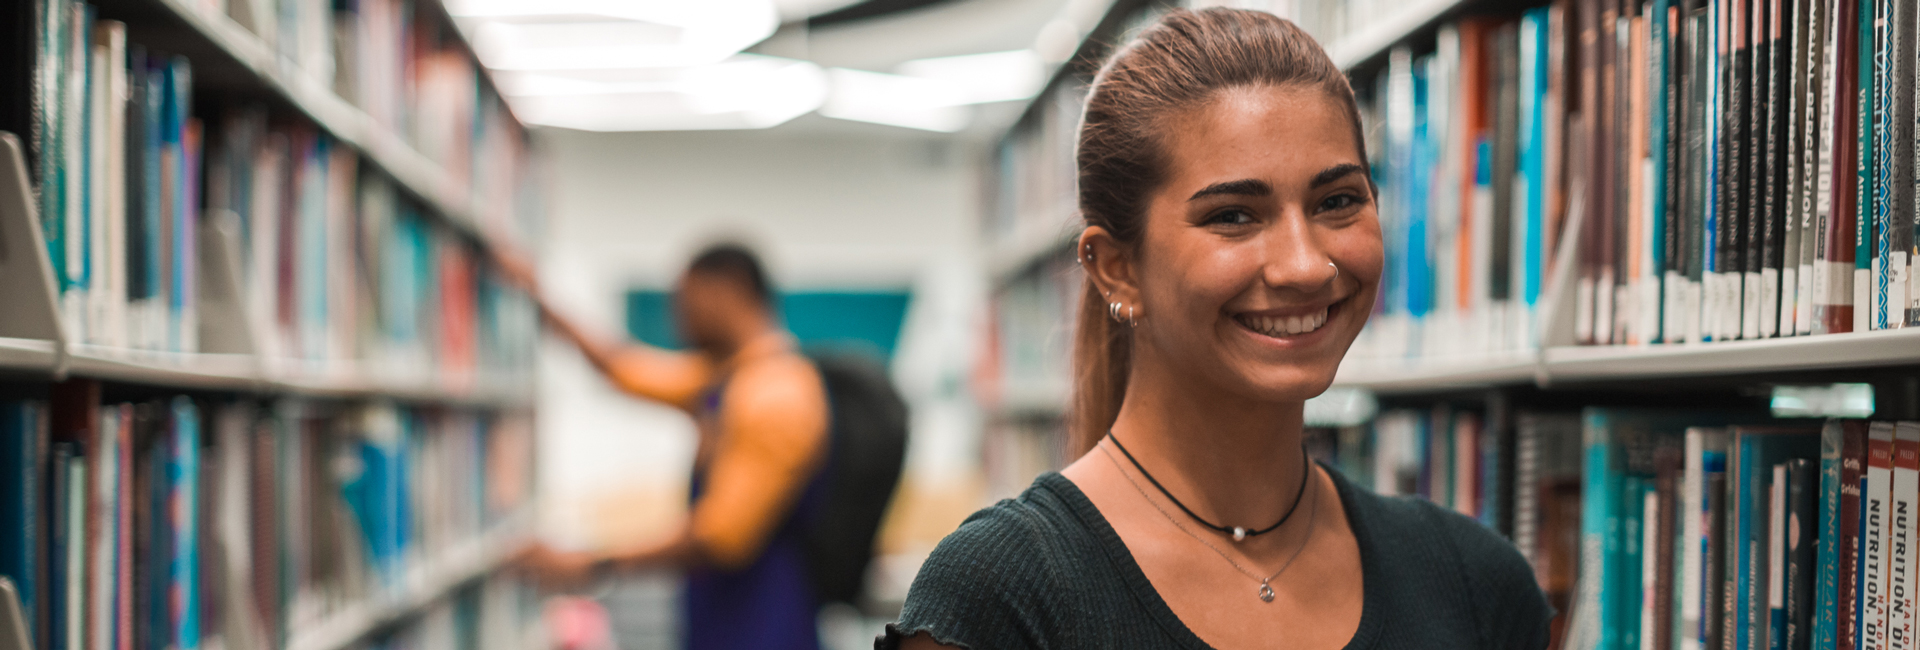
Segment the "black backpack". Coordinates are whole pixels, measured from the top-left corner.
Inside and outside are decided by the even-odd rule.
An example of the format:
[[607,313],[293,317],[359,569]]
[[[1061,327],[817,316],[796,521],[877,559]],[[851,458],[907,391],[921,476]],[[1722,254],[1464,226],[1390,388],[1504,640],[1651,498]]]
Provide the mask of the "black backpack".
[[908,409],[880,364],[864,354],[816,354],[811,357],[822,377],[830,408],[829,452],[817,486],[823,490],[803,525],[802,542],[804,557],[820,604],[840,602],[858,606],[877,533],[899,479],[904,462],[908,427]]

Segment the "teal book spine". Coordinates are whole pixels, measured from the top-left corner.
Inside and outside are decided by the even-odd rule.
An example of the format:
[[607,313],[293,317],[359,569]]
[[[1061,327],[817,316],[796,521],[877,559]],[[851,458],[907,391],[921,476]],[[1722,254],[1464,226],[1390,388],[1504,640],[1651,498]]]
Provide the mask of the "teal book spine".
[[[1648,146],[1651,174],[1644,191],[1652,195],[1648,202],[1648,237],[1652,266],[1649,277],[1657,287],[1665,283],[1668,264],[1667,236],[1669,197],[1672,186],[1668,144],[1670,115],[1669,110],[1671,34],[1672,27],[1669,23],[1670,0],[1652,0],[1649,13],[1648,83],[1646,104],[1648,108]],[[1661,331],[1642,338],[1648,342],[1659,342],[1679,333]],[[1657,311],[1666,305],[1665,288],[1653,291],[1660,299],[1651,304]],[[1657,329],[1667,321],[1657,315],[1644,321],[1653,323]]]
[[1853,294],[1850,300],[1853,307],[1852,331],[1867,331],[1870,311],[1870,272],[1873,255],[1871,247],[1875,192],[1876,132],[1874,126],[1877,106],[1875,53],[1877,48],[1876,19],[1885,15],[1879,7],[1884,3],[1876,0],[1858,0],[1860,5],[1858,38],[1857,151],[1856,216]]
[[1612,443],[1607,411],[1589,408],[1583,415],[1584,464],[1582,494],[1589,495],[1581,510],[1580,582],[1573,617],[1594,622],[1590,627],[1598,634],[1598,642],[1594,647],[1604,650],[1617,648],[1613,610],[1605,600],[1619,593],[1608,589],[1609,561],[1619,524],[1616,509],[1616,496],[1620,481],[1611,469],[1610,454]]
[[1868,303],[1870,307],[1867,329],[1885,329],[1888,325],[1887,282],[1891,267],[1888,228],[1892,215],[1892,173],[1894,148],[1893,135],[1893,92],[1892,63],[1888,58],[1892,43],[1893,0],[1878,0],[1874,3],[1875,13],[1873,40],[1875,44],[1871,67],[1874,80],[1872,99],[1873,178],[1871,219],[1862,218],[1862,231],[1871,233],[1867,240],[1869,265]]
[[1540,7],[1525,12],[1520,23],[1520,116],[1519,135],[1523,209],[1521,216],[1523,226],[1521,267],[1519,274],[1519,296],[1531,313],[1541,293],[1545,247],[1551,244],[1544,240],[1547,180],[1546,123],[1552,116],[1547,115],[1548,106],[1550,41],[1549,8]]
[[1841,467],[1844,444],[1844,431],[1839,421],[1829,421],[1821,430],[1820,476],[1817,519],[1816,564],[1813,600],[1814,614],[1811,642],[1812,648],[1834,648],[1838,642],[1839,572],[1840,505],[1841,493]]
[[190,398],[180,396],[172,400],[167,465],[166,531],[171,535],[167,548],[170,553],[166,595],[168,619],[165,628],[173,634],[168,650],[197,650],[200,646],[200,563],[199,486],[201,482],[200,442],[203,437],[198,408]]

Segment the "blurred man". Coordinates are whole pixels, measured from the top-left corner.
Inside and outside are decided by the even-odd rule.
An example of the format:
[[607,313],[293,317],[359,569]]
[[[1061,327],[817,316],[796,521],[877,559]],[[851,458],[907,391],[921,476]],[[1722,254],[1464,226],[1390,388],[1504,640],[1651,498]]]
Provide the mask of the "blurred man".
[[696,352],[680,353],[604,341],[549,308],[537,292],[527,265],[511,258],[498,261],[535,296],[547,321],[614,384],[630,394],[671,404],[688,412],[696,422],[700,438],[693,466],[690,516],[662,542],[599,553],[569,553],[538,546],[524,556],[521,564],[550,581],[571,582],[608,572],[678,567],[686,571],[684,605],[686,647],[695,649],[754,648],[817,649],[816,604],[802,549],[805,513],[821,491],[815,480],[828,448],[828,400],[816,367],[797,352],[794,338],[779,325],[771,306],[772,293],[760,262],[745,247],[719,244],[696,255],[677,285],[676,304],[683,338]]

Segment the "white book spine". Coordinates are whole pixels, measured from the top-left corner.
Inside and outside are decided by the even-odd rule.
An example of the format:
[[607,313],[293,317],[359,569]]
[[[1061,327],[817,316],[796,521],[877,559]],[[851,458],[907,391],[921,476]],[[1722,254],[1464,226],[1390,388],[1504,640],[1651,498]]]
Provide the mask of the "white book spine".
[[107,102],[107,199],[106,245],[108,249],[105,268],[108,310],[103,327],[107,329],[106,344],[119,348],[129,347],[128,331],[127,202],[126,115],[130,92],[125,53],[125,25],[110,21],[101,24],[106,27],[109,67],[109,94]]
[[1887,295],[1888,299],[1886,328],[1891,329],[1904,328],[1906,321],[1904,311],[1905,303],[1908,302],[1909,270],[1908,251],[1897,250],[1890,253],[1890,265]]
[[1864,269],[1855,266],[1851,270],[1853,280],[1852,285],[1853,327],[1852,331],[1857,332],[1869,331],[1872,277],[1873,272],[1872,268]]
[[1860,562],[1861,598],[1861,648],[1872,650],[1888,649],[1888,579],[1889,559],[1886,544],[1888,539],[1892,473],[1890,458],[1894,426],[1890,423],[1876,422],[1869,426],[1869,457],[1861,507],[1863,546]]
[[1680,542],[1677,547],[1681,578],[1676,582],[1677,610],[1681,630],[1678,647],[1682,650],[1698,650],[1700,645],[1699,626],[1702,610],[1700,601],[1703,596],[1702,549],[1700,542],[1704,533],[1704,456],[1706,431],[1696,427],[1685,431],[1682,479],[1678,522],[1681,529]]
[[1762,274],[1757,272],[1741,273],[1741,295],[1742,301],[1739,316],[1739,339],[1754,339],[1761,338],[1762,308],[1764,297],[1770,293],[1764,288]]
[[1888,640],[1891,650],[1915,650],[1920,644],[1916,644],[1915,579],[1916,570],[1914,541],[1917,509],[1920,505],[1920,462],[1920,422],[1902,422],[1895,426],[1888,546],[1890,559],[1887,595],[1889,604]]

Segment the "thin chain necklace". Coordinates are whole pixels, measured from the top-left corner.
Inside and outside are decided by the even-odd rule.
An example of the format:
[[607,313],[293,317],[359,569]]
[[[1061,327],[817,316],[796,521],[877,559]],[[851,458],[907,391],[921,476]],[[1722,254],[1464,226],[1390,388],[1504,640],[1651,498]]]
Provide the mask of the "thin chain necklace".
[[1114,433],[1110,430],[1107,436],[1143,476],[1159,491],[1191,519],[1205,527],[1222,534],[1230,535],[1233,541],[1237,542],[1275,530],[1285,524],[1296,511],[1305,491],[1309,467],[1306,454],[1302,453],[1303,469],[1301,482],[1296,492],[1295,498],[1289,508],[1277,522],[1265,528],[1253,530],[1238,526],[1232,527],[1210,523],[1196,514],[1155,479],[1133,455],[1127,450]]
[[[1306,547],[1316,529],[1318,500],[1310,506],[1307,532],[1301,543],[1278,570],[1264,578],[1246,568],[1221,549],[1195,533],[1182,524],[1148,495],[1140,484],[1125,470],[1105,447],[1101,447],[1102,451],[1119,472],[1123,475],[1142,497],[1180,531],[1209,548],[1241,573],[1260,583],[1259,597],[1263,602],[1270,603],[1275,599],[1275,593],[1269,583],[1286,571]],[[1303,491],[1308,486],[1302,485]]]

